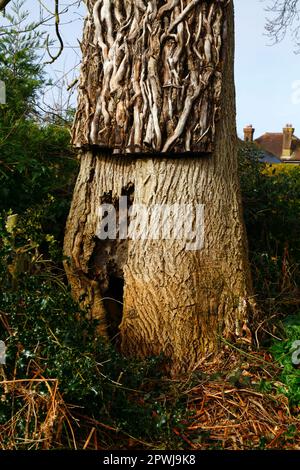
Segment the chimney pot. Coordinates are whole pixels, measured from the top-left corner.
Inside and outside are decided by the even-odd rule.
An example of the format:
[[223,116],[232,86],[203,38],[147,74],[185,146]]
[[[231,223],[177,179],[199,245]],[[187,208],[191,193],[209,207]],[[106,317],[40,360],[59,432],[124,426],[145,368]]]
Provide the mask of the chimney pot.
[[252,125],[251,123],[244,128],[244,141],[247,142],[253,142],[253,138],[255,130]]
[[292,124],[286,124],[286,126],[283,130],[283,138],[282,155],[281,159],[289,159],[292,155],[293,151],[292,146],[293,141],[293,137],[295,129],[293,128]]

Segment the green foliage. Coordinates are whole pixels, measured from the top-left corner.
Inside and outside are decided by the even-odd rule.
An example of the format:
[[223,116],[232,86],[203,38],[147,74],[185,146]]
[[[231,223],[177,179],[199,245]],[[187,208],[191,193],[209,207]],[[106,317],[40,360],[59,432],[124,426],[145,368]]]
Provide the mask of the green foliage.
[[60,126],[50,125],[42,127],[32,121],[25,121],[18,126],[13,135],[2,144],[1,148],[0,177],[0,191],[1,209],[11,209],[15,212],[21,212],[29,206],[47,199],[49,195],[67,195],[69,200],[77,165],[69,148],[69,134],[67,129]]
[[[2,288],[0,295],[0,338],[6,342],[7,352],[6,379],[28,378],[41,376],[58,380],[60,392],[66,402],[78,407],[80,414],[105,423],[127,434],[150,440],[162,438],[167,440],[171,426],[178,424],[185,412],[184,401],[162,399],[165,395],[163,383],[157,389],[155,385],[161,377],[159,357],[144,361],[130,360],[122,356],[110,345],[99,338],[96,331],[97,323],[89,319],[87,313],[79,310],[65,285],[63,277],[51,261],[44,260],[39,253],[38,238],[38,218],[36,214],[32,224],[9,219],[5,230],[5,220],[0,218],[0,284]],[[21,399],[18,403],[12,394],[6,393],[2,385],[2,400],[0,404],[0,427],[10,419],[13,405],[15,414],[25,406]],[[20,434],[14,438],[22,438],[25,425],[20,421]],[[66,436],[62,436],[62,445]],[[45,386],[44,393],[48,394]]]
[[[295,295],[294,291],[300,280],[300,274],[299,270],[300,260],[299,230],[300,208],[300,166],[293,167],[287,172],[267,172],[268,165],[259,162],[260,150],[253,144],[241,143],[239,151],[239,156],[244,213],[248,236],[251,260],[254,276],[256,292],[262,300],[268,298],[276,298],[281,295]],[[291,302],[285,307],[281,305],[285,313],[290,313],[292,308]]]
[[[8,12],[6,16],[10,25],[6,34],[0,35],[0,79],[6,83],[7,103],[0,106],[0,209],[11,210],[15,213],[23,214],[27,211],[43,212],[43,216],[40,220],[42,231],[52,233],[55,238],[62,239],[62,233],[69,206],[74,179],[76,175],[77,163],[69,144],[70,135],[67,123],[63,125],[57,119],[52,122],[42,120],[46,117],[37,113],[38,98],[44,89],[46,82],[42,69],[38,52],[44,41],[44,33],[36,29],[33,23],[27,24],[29,13],[23,10],[24,0],[13,3],[11,16]],[[72,114],[70,109],[70,119]]]
[[4,120],[4,130],[8,131],[11,124],[24,116],[29,116],[34,110],[36,101],[40,90],[45,81],[44,75],[37,51],[43,44],[45,40],[45,33],[36,28],[36,24],[27,22],[30,15],[28,11],[24,10],[25,0],[18,0],[12,3],[11,9],[11,13],[7,12],[6,16],[9,26],[3,30],[0,40],[0,79],[6,83],[7,93],[7,105],[0,107],[0,120],[3,126]]
[[[279,387],[277,391],[287,395],[292,406],[300,404],[300,367],[293,364],[292,359],[294,341],[300,340],[300,333],[299,292],[298,287],[300,279],[300,255],[299,232],[300,208],[300,166],[279,166],[259,163],[260,150],[253,144],[242,143],[239,148],[241,181],[245,218],[249,242],[252,269],[254,274],[255,290],[267,316],[270,310],[276,317],[269,326],[282,340],[272,340],[270,350],[274,358],[282,368],[282,372],[279,378],[283,385]],[[261,391],[270,392],[273,384],[264,380],[260,384]]]
[[276,361],[282,366],[281,380],[285,386],[280,391],[284,393],[288,396],[291,406],[300,406],[300,370],[299,365],[293,363],[293,353],[299,350],[299,346],[295,345],[295,341],[300,341],[300,312],[296,315],[290,316],[282,322],[283,334],[283,339],[274,341],[270,349]]

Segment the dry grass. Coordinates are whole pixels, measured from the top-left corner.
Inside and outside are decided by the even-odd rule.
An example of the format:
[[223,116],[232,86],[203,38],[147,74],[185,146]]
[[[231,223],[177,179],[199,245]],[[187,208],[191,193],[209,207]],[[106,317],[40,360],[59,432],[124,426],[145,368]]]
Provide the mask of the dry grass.
[[[177,390],[182,398],[186,399],[189,417],[183,420],[180,426],[172,428],[176,448],[182,448],[195,450],[212,449],[241,450],[265,448],[270,449],[300,449],[300,420],[299,409],[290,410],[286,396],[280,392],[284,386],[277,378],[280,370],[274,363],[268,352],[242,352],[228,348],[218,359],[201,365],[201,371],[197,371],[200,380],[186,376],[180,380],[166,380],[173,390]],[[4,395],[10,394],[13,404],[17,399],[23,403],[15,414],[13,405],[11,419],[0,427],[0,449],[48,449],[55,448],[84,449],[134,449],[150,448],[154,449],[171,448],[171,443],[168,448],[164,442],[146,442],[128,435],[120,430],[87,416],[81,415],[81,411],[65,403],[59,391],[58,381],[40,376],[31,379],[7,380],[0,382]],[[259,384],[263,380],[273,381],[272,391],[264,392],[259,391]],[[20,431],[20,422],[27,423]]]
[[[9,395],[12,405],[12,409],[11,418],[5,423],[0,425],[0,450],[10,450],[27,449],[32,450],[41,449],[49,449],[55,447],[60,441],[63,426],[67,426],[72,439],[70,442],[70,448],[76,449],[75,435],[73,428],[75,422],[70,409],[64,402],[58,388],[58,381],[55,379],[40,378],[26,379],[4,380],[0,383],[2,391],[2,401]],[[14,413],[14,405],[17,401],[22,403]]]
[[[227,370],[226,378],[219,378],[215,380],[205,381],[185,392],[188,396],[189,408],[191,412],[191,418],[185,422],[185,431],[181,436],[191,449],[201,450],[205,449],[218,448],[226,450],[271,449],[300,449],[300,416],[299,409],[290,410],[287,397],[281,392],[285,387],[277,378],[280,370],[273,361],[269,353],[245,353],[246,361],[241,363],[241,358],[236,352],[229,355],[223,363],[223,369]],[[263,380],[272,381],[272,390],[268,392],[259,392],[259,385]],[[219,370],[220,362],[216,361],[206,365],[205,369],[211,374],[213,370]]]
[[263,443],[266,448],[295,448],[300,449],[300,438],[294,439],[290,443],[286,437],[292,424],[299,431],[300,429],[300,420],[290,415],[286,397],[282,395],[267,395],[248,389],[237,389],[226,383],[213,382],[206,386],[195,387],[191,393],[191,406],[196,413],[185,430],[192,449],[205,449],[217,446],[223,449],[232,450],[242,450],[260,448]]

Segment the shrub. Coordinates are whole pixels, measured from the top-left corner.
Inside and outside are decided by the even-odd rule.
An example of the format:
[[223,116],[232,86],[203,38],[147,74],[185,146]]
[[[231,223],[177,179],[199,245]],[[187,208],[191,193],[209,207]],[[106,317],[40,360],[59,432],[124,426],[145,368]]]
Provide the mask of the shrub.
[[240,171],[245,220],[249,243],[250,254],[256,293],[261,301],[265,302],[265,307],[272,304],[277,313],[294,313],[297,309],[297,298],[299,301],[299,293],[297,287],[300,280],[300,274],[299,270],[300,260],[299,230],[300,210],[300,166],[292,167],[288,171],[272,172],[266,171],[269,166],[258,161],[260,150],[256,148],[254,144],[243,144],[239,148]]
[[[150,358],[144,361],[131,359],[122,356],[112,346],[97,335],[97,322],[90,319],[87,311],[81,311],[73,300],[64,282],[64,275],[52,261],[44,258],[39,251],[38,215],[34,212],[34,221],[25,223],[11,216],[8,224],[2,216],[0,220],[0,339],[5,341],[7,348],[7,363],[3,372],[5,380],[1,385],[2,397],[0,404],[0,448],[41,448],[82,446],[87,438],[86,431],[90,432],[90,422],[95,424],[101,444],[109,446],[108,430],[114,431],[114,435],[118,434],[143,439],[168,441],[170,427],[178,423],[185,412],[185,400],[170,396],[170,386],[161,381],[162,371],[160,367],[160,358]],[[43,243],[53,244],[55,240],[42,239]],[[169,391],[169,398],[166,402],[164,389]]]

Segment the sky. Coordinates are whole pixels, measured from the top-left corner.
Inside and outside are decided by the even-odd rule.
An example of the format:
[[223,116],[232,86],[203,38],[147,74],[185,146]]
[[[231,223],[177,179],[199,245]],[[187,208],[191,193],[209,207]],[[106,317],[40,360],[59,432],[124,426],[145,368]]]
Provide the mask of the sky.
[[[265,28],[267,13],[264,8],[273,0],[234,0],[235,8],[236,47],[235,58],[235,76],[237,107],[237,123],[238,135],[243,136],[243,126],[250,124],[254,125],[256,138],[265,132],[280,132],[283,126],[290,122],[296,129],[295,133],[300,136],[300,55],[294,53],[295,48],[289,36],[282,43],[271,46],[270,40],[265,34]],[[58,61],[46,68],[55,83],[60,83],[60,88],[50,87],[45,99],[46,102],[56,101],[58,106],[66,106],[66,94],[59,90],[65,90],[78,74],[80,59],[80,52],[78,41],[81,37],[85,6],[78,7],[78,0],[60,0],[61,8],[74,3],[62,17],[61,24],[61,30],[65,45],[64,52]],[[32,18],[38,19],[40,13],[37,0],[26,0],[26,7],[30,12]],[[45,27],[53,32],[53,26],[50,21]],[[76,97],[74,91],[70,102],[75,105]],[[48,8],[55,2],[47,1]],[[54,44],[52,54],[56,51]]]
[[300,93],[296,91],[300,89],[300,56],[294,53],[295,48],[290,37],[286,37],[282,43],[271,46],[270,38],[266,37],[264,29],[268,13],[264,10],[271,1],[251,0],[235,0],[236,28],[236,53],[235,76],[237,103],[237,126],[239,135],[243,134],[243,127],[248,124],[252,124],[256,130],[255,134],[257,137],[265,132],[280,132],[287,123],[293,124],[295,128],[295,133],[300,135]]

